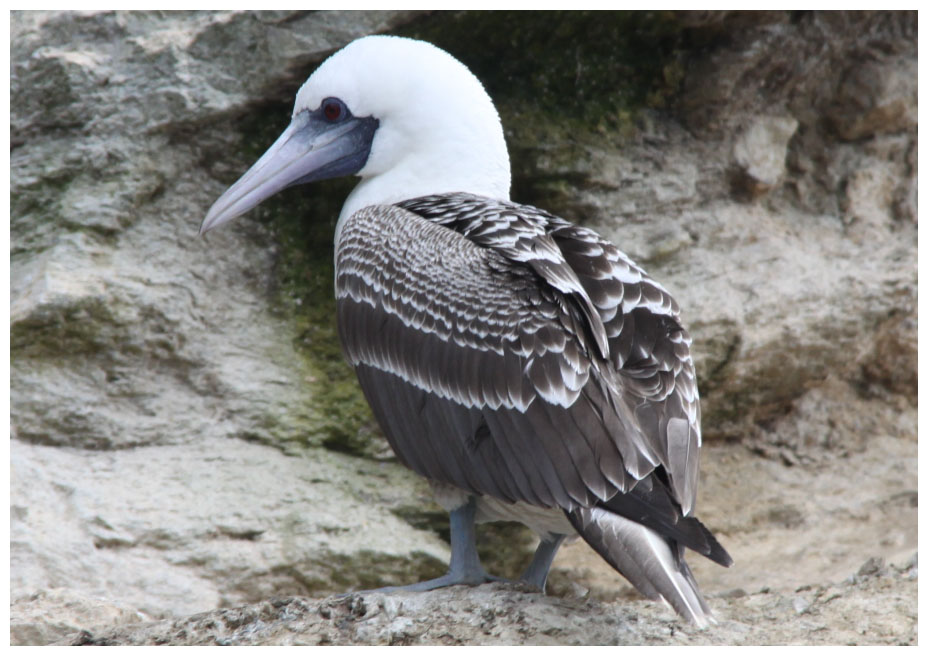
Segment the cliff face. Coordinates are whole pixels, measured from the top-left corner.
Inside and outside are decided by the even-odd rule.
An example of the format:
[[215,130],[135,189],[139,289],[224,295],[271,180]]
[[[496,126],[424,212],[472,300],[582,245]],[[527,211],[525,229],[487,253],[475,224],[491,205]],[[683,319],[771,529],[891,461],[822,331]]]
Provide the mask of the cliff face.
[[[541,642],[915,642],[917,313],[917,33],[914,13],[481,14],[477,13],[28,13],[11,14],[11,631],[14,644],[69,641],[158,642],[210,641],[307,642]],[[498,103],[514,160],[514,200],[535,204],[597,229],[641,263],[677,297],[694,339],[706,434],[699,512],[736,558],[730,571],[690,559],[724,626],[694,639],[662,608],[627,595],[623,581],[582,544],[568,545],[557,558],[547,599],[503,589],[454,589],[431,599],[336,602],[272,597],[314,596],[415,580],[444,571],[447,525],[424,483],[393,461],[337,348],[332,321],[332,230],[350,180],[291,190],[205,239],[195,235],[207,207],[285,127],[296,88],[325,56],[357,37],[377,31],[430,39],[470,65]],[[487,568],[512,577],[528,560],[532,537],[516,526],[481,528]],[[338,620],[399,622],[410,629],[335,630],[311,619],[325,610]],[[215,633],[194,631],[186,615],[244,604],[241,611],[215,611]],[[437,610],[444,603],[443,631],[414,629]],[[161,618],[175,622],[137,630],[134,622]],[[251,638],[224,622],[235,612]]]

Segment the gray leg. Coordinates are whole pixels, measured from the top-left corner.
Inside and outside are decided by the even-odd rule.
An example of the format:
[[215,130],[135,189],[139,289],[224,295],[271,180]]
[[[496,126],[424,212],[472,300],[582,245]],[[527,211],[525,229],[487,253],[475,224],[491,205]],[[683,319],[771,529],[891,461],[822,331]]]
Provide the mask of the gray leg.
[[472,496],[468,503],[450,512],[451,546],[451,560],[448,573],[438,578],[403,586],[394,586],[378,589],[379,592],[407,591],[427,591],[442,587],[462,584],[475,585],[500,579],[487,574],[480,563],[479,556],[476,549],[475,516],[476,504]]
[[526,583],[535,587],[544,592],[548,574],[554,558],[566,535],[554,534],[549,537],[541,541],[529,566],[520,579]]

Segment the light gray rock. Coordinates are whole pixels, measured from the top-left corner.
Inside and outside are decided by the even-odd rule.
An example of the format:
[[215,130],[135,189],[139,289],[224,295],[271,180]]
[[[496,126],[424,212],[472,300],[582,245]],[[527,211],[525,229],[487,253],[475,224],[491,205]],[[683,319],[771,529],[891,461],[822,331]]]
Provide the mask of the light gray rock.
[[[701,631],[675,620],[667,609],[639,601],[612,603],[573,599],[554,599],[494,584],[473,589],[454,587],[427,593],[353,595],[344,599],[281,598],[242,608],[220,610],[184,619],[73,636],[67,644],[104,645],[186,644],[207,645],[573,645],[860,644],[913,644],[917,639],[915,592],[918,584],[908,575],[917,565],[912,561],[888,571],[829,585],[806,586],[792,593],[790,601],[765,592],[712,600],[720,617],[719,625]],[[860,622],[861,606],[866,608],[866,621]],[[737,620],[729,615],[737,607]]]
[[153,620],[130,607],[101,598],[86,596],[72,589],[60,588],[53,590],[37,592],[26,598],[17,599],[11,609],[10,622],[10,645],[45,645],[60,641],[83,631],[111,630],[117,627]]
[[[389,490],[399,489],[414,493],[417,487],[410,474],[390,463],[368,463],[318,448],[296,458],[254,443],[205,437],[187,444],[149,446],[100,452],[34,445],[13,440],[11,470],[11,562],[14,604],[58,608],[60,596],[75,592],[126,607],[150,618],[189,614],[278,595],[370,587],[407,582],[442,572],[448,557],[447,545],[428,532],[417,531],[385,509],[397,505]],[[418,492],[428,500],[424,484]],[[62,620],[71,629],[75,620]]]
[[733,157],[739,182],[750,196],[757,196],[769,191],[780,183],[785,175],[787,150],[789,142],[798,127],[798,121],[791,117],[766,116],[754,118],[736,140],[733,149]]

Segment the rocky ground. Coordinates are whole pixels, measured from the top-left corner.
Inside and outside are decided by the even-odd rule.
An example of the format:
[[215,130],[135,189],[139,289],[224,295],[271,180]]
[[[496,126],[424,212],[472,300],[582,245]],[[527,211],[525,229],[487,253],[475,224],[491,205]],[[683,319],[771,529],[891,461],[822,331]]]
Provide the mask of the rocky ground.
[[721,623],[703,631],[681,622],[669,610],[655,611],[640,601],[604,602],[592,599],[544,597],[502,584],[490,584],[474,589],[447,589],[428,594],[357,594],[320,600],[302,597],[275,598],[258,604],[200,614],[178,620],[129,625],[94,633],[86,630],[68,640],[68,644],[91,645],[157,644],[208,645],[621,645],[887,644],[892,645],[917,644],[916,611],[911,601],[917,589],[917,567],[913,562],[887,569],[870,560],[858,574],[841,583],[803,586],[787,596],[766,590],[735,597],[717,597],[712,601]]
[[[564,15],[378,12],[16,13],[11,14],[11,640],[12,644],[917,644],[917,28],[914,14],[805,12]],[[337,183],[292,192],[204,240],[195,236],[205,210],[285,126],[295,89],[326,54],[372,31],[431,39],[469,64],[498,103],[513,157],[515,199],[543,206],[598,229],[640,262],[677,297],[693,335],[706,434],[698,512],[736,559],[730,570],[688,558],[720,624],[697,632],[659,605],[641,600],[584,544],[567,544],[556,559],[547,597],[503,584],[416,594],[330,596],[438,575],[448,555],[446,518],[430,500],[428,487],[391,459],[340,356],[331,324],[331,231],[346,185]],[[492,571],[514,577],[530,555],[533,538],[516,526],[481,528],[482,557]]]

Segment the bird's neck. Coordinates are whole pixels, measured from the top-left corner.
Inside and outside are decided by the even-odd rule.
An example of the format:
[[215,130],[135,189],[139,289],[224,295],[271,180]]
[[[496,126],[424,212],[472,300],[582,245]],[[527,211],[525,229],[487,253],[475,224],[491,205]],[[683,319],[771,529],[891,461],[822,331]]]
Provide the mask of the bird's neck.
[[459,192],[466,192],[501,200],[509,200],[510,172],[508,153],[495,152],[482,159],[473,149],[465,153],[430,157],[421,155],[408,157],[388,170],[378,174],[363,178],[348,196],[340,214],[336,231],[336,244],[341,232],[341,227],[346,219],[362,208],[380,204],[392,204],[413,198],[429,195]]

